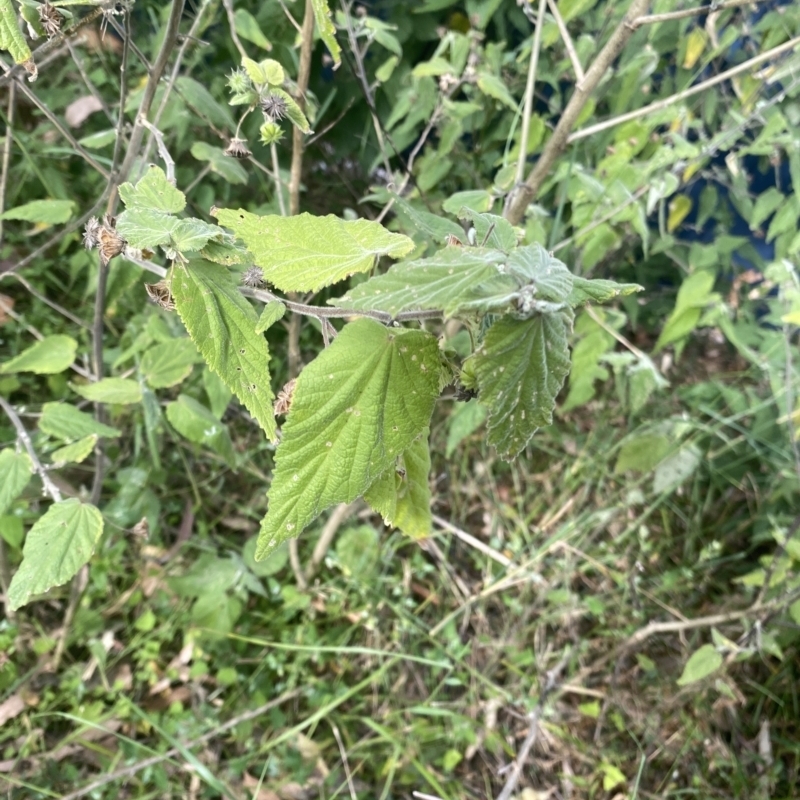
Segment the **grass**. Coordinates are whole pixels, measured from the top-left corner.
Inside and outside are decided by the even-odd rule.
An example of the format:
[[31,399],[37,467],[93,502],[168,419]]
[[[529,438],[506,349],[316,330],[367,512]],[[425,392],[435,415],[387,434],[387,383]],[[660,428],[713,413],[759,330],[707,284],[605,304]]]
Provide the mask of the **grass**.
[[[651,474],[621,476],[613,471],[630,423],[606,397],[591,412],[576,412],[539,434],[527,458],[512,465],[496,462],[477,432],[448,460],[435,456],[436,513],[486,544],[489,553],[444,530],[422,546],[379,528],[365,510],[346,521],[309,592],[297,592],[289,564],[277,562],[257,576],[240,553],[264,507],[262,478],[270,454],[254,455],[250,474],[229,472],[223,464],[179,441],[163,452],[165,481],[160,487],[129,474],[117,511],[119,526],[93,564],[89,586],[68,633],[66,654],[55,674],[43,669],[58,637],[64,597],[37,605],[35,614],[2,623],[5,697],[21,698],[25,707],[0,730],[0,780],[11,798],[232,797],[404,797],[479,798],[497,796],[529,728],[529,714],[540,713],[539,731],[518,786],[538,792],[519,797],[790,797],[797,789],[798,747],[793,731],[798,713],[796,627],[778,605],[728,621],[631,639],[652,620],[679,622],[748,608],[758,591],[736,582],[776,548],[768,530],[776,520],[780,472],[758,472],[753,465],[787,461],[769,425],[754,422],[775,403],[767,397],[737,413],[718,404],[688,434],[709,456],[677,491],[654,493]],[[689,655],[712,637],[712,628],[728,642],[722,667],[704,680],[681,687],[676,682]],[[146,542],[121,530],[157,500],[164,527]],[[444,408],[433,424],[434,454],[443,452],[448,420]],[[672,395],[647,415],[665,420],[682,402]],[[233,418],[236,446],[247,447],[251,433]],[[557,684],[540,705],[548,673],[561,663]],[[307,561],[316,536],[312,529],[301,540],[301,560]],[[192,512],[195,535],[187,542],[177,533]],[[194,486],[201,505],[183,506],[188,487]],[[769,501],[774,511],[762,520],[753,509]]]

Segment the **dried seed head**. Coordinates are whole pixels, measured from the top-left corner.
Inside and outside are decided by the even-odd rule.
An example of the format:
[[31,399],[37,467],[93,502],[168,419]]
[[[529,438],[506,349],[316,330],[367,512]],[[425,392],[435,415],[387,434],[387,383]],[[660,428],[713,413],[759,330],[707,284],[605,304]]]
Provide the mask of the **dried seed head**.
[[106,266],[112,258],[122,253],[125,248],[127,243],[117,232],[114,228],[103,225],[99,228],[98,237],[101,265]]
[[245,159],[253,155],[247,146],[246,140],[237,138],[233,138],[224,152],[224,155],[239,159]]
[[89,250],[93,249],[97,246],[99,233],[101,226],[99,220],[95,217],[91,217],[86,223],[83,236],[83,242],[86,249]]
[[38,7],[38,11],[41,24],[48,39],[51,39],[60,32],[64,18],[58,10],[46,1]]
[[274,404],[274,413],[277,415],[284,415],[288,413],[291,407],[295,387],[296,383],[296,379],[292,379],[284,385],[277,397]]
[[263,271],[260,267],[253,266],[246,269],[242,275],[241,281],[246,286],[253,288],[258,288],[264,285],[264,278]]
[[266,120],[274,122],[278,122],[286,116],[287,112],[287,103],[284,97],[275,93],[270,93],[263,98],[261,102],[261,108]]
[[151,300],[161,307],[167,310],[174,310],[176,307],[169,287],[164,279],[155,284],[145,284],[146,291]]

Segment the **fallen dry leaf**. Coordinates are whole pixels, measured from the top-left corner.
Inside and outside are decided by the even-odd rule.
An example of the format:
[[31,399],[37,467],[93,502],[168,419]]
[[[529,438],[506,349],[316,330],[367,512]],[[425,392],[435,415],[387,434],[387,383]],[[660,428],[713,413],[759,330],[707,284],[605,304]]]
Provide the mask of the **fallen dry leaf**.
[[14,694],[6,700],[0,705],[0,727],[10,720],[22,713],[26,706],[25,702],[19,694]]

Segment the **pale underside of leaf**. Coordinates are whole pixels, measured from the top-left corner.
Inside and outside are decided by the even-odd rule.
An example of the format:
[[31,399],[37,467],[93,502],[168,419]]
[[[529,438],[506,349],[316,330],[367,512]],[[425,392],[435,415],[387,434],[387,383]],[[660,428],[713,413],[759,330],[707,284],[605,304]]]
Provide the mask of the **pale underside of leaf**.
[[589,302],[603,303],[618,296],[627,296],[644,290],[639,284],[620,284],[613,281],[598,279],[587,279],[573,275],[573,285],[568,300],[569,304],[574,307]]
[[517,288],[516,283],[500,273],[499,268],[506,256],[497,251],[474,248],[451,247],[441,251],[431,258],[399,263],[393,266],[385,273],[360,284],[341,297],[328,302],[337,305],[345,305],[356,310],[367,309],[381,310],[393,314],[412,309],[441,309],[447,316],[456,313],[464,301],[470,303],[487,293],[491,294],[502,286],[506,288],[506,295]]
[[489,408],[489,443],[495,446],[503,458],[513,458],[525,447],[539,427],[551,424],[556,397],[571,367],[567,337],[570,316],[562,313],[554,314],[538,314],[529,319],[521,320],[508,316],[503,317],[493,324],[475,357],[475,368],[479,389],[479,401]]
[[339,502],[349,502],[363,494],[428,425],[439,388],[439,353],[435,337],[419,330],[389,330],[372,320],[362,319],[347,325],[330,346],[298,376],[291,408],[276,455],[276,466],[269,496],[269,511],[262,524],[256,558],[263,558],[285,540],[295,536],[325,509]]
[[283,291],[316,291],[356,273],[371,270],[379,256],[400,258],[414,248],[414,242],[406,236],[389,232],[378,223],[363,219],[346,221],[332,215],[317,217],[305,213],[291,217],[272,215],[263,217],[241,210],[237,211],[221,209],[216,212],[217,219],[243,240],[253,256],[256,264],[263,269],[265,279]]
[[274,398],[270,385],[268,348],[265,338],[255,332],[257,317],[253,308],[241,295],[228,270],[223,267],[200,261],[193,261],[184,267],[174,267],[172,275],[171,290],[180,316],[190,335],[209,366],[237,396],[261,426],[270,440],[275,441],[276,429],[272,405]]
[[0,516],[4,514],[14,500],[18,497],[28,484],[32,473],[32,463],[27,453],[18,453],[11,449],[5,449],[0,452]]

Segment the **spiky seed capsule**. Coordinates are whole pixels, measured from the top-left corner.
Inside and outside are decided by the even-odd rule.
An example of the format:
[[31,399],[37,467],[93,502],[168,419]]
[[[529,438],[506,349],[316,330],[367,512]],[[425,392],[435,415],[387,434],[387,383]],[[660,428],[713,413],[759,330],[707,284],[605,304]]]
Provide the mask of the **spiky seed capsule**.
[[227,84],[233,93],[242,93],[246,91],[250,88],[250,81],[249,77],[243,69],[235,69],[228,78]]
[[112,258],[122,253],[128,243],[119,235],[115,228],[104,225],[99,228],[98,238],[101,265],[106,266]]
[[263,124],[260,129],[260,141],[267,146],[280,141],[283,135],[283,131],[278,123],[269,121]]
[[233,138],[224,152],[224,155],[239,159],[245,159],[251,156],[252,154],[247,145],[246,139]]
[[292,379],[286,383],[279,393],[274,403],[274,411],[275,415],[285,415],[290,411],[296,383],[296,379]]
[[261,102],[261,108],[264,115],[267,120],[273,122],[278,122],[286,116],[287,112],[287,103],[284,97],[274,93],[270,93],[263,98]]
[[263,271],[260,267],[253,266],[246,269],[242,275],[241,281],[246,286],[253,288],[257,288],[264,285],[264,278]]

